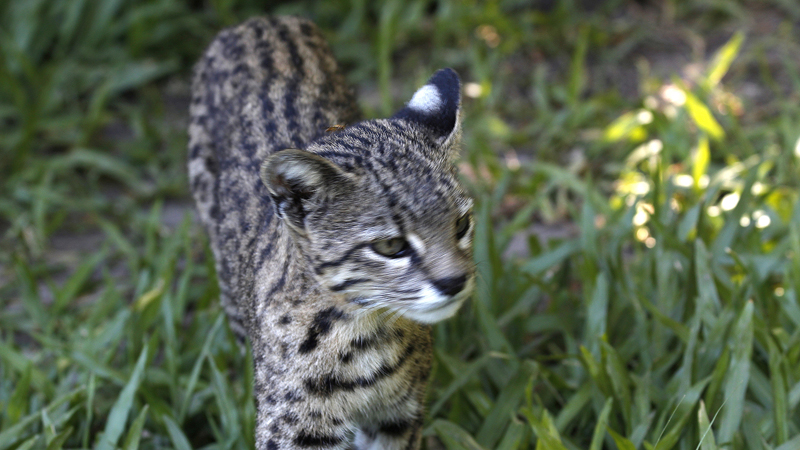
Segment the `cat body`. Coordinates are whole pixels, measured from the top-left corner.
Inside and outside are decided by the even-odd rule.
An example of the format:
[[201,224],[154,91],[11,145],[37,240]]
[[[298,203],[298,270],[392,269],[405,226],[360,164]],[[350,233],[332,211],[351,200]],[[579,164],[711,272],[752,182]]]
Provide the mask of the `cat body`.
[[393,118],[360,122],[356,104],[322,36],[312,22],[292,17],[256,18],[219,33],[196,66],[192,90],[188,175],[200,218],[209,235],[220,285],[221,299],[234,332],[249,339],[253,354],[257,411],[256,448],[269,450],[310,448],[419,449],[425,388],[431,365],[430,323],[452,316],[469,295],[475,281],[471,253],[471,200],[459,185],[453,163],[459,137],[459,80],[450,69],[438,71]]

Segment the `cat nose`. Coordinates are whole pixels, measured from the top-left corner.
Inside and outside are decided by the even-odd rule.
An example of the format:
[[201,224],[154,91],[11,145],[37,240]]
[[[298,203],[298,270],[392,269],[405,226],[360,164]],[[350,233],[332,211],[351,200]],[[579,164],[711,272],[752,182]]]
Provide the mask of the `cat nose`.
[[453,296],[457,294],[462,291],[466,283],[467,279],[467,275],[463,275],[458,277],[452,277],[435,280],[433,282],[434,286],[444,295],[449,296]]

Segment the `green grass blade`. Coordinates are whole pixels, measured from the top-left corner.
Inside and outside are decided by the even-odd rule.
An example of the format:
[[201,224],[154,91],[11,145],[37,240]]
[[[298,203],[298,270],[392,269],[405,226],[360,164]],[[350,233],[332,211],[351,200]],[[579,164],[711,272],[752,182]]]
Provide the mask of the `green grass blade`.
[[561,409],[555,419],[555,422],[557,429],[562,430],[577,416],[583,411],[587,404],[591,401],[594,390],[592,384],[584,383],[569,399],[565,405]]
[[665,431],[659,438],[654,448],[657,450],[668,450],[674,447],[678,443],[680,436],[684,433],[684,428],[690,417],[703,391],[709,383],[710,378],[706,378],[692,386],[682,397],[678,402],[676,407],[671,413],[670,419],[665,426]]
[[16,450],[30,450],[38,441],[41,435],[35,435],[22,443],[18,446]]
[[29,363],[25,370],[22,372],[22,376],[17,380],[17,384],[6,406],[4,418],[4,428],[7,428],[18,421],[24,414],[28,412],[32,368],[32,364]]
[[21,291],[19,297],[29,316],[38,324],[43,328],[47,328],[50,317],[39,297],[36,280],[31,270],[30,266],[20,259],[15,259],[14,264],[17,282]]
[[454,423],[441,419],[436,419],[431,426],[431,427],[448,450],[487,450],[476,442],[474,438],[465,430]]
[[607,428],[609,416],[612,410],[613,400],[612,398],[608,398],[605,403],[598,417],[593,434],[589,450],[602,450],[602,443]]
[[214,338],[218,330],[221,326],[225,317],[223,314],[219,314],[207,335],[202,348],[195,362],[188,381],[183,399],[179,411],[178,421],[183,421],[187,413],[190,401],[197,384],[202,366],[205,361]]
[[617,446],[618,450],[636,450],[636,448],[631,441],[615,432],[615,431],[609,428],[607,430],[611,436]]
[[213,375],[213,380],[214,392],[221,415],[222,421],[221,425],[225,432],[236,436],[240,435],[240,422],[237,405],[237,402],[222,375],[216,365],[213,358],[209,355],[207,359]]
[[564,242],[553,249],[530,260],[521,267],[521,270],[531,275],[536,276],[553,267],[579,251],[581,247],[579,240],[575,239]]
[[652,113],[645,110],[638,110],[624,113],[604,128],[603,134],[603,140],[607,142],[615,142],[630,138],[637,131],[642,130],[642,126],[648,124],[652,119]]
[[545,409],[539,417],[534,412],[527,408],[523,408],[520,412],[527,418],[533,430],[537,437],[537,450],[567,450],[563,443],[559,434],[548,412]]
[[70,427],[60,433],[53,438],[47,446],[45,450],[58,450],[62,449],[64,444],[69,437],[72,433],[73,429]]
[[122,433],[125,428],[128,416],[133,404],[134,396],[142,380],[147,359],[147,353],[148,349],[146,344],[141,352],[136,364],[127,383],[120,394],[110,411],[102,438],[94,450],[114,450]]
[[737,31],[726,44],[717,51],[710,64],[707,79],[709,87],[716,87],[727,72],[731,64],[738,54],[744,39],[744,33],[741,31]]
[[123,444],[122,450],[138,450],[139,444],[143,429],[147,416],[149,405],[145,405],[135,420],[134,420],[129,429]]
[[56,428],[49,416],[47,410],[42,410],[40,413],[41,421],[45,436],[45,441],[48,445],[55,438],[56,434]]
[[645,297],[639,297],[638,299],[643,307],[652,314],[655,319],[662,325],[668,328],[685,343],[689,342],[691,334],[691,330],[686,325],[671,318],[662,312]]
[[170,439],[176,450],[192,450],[191,444],[183,432],[173,419],[165,415],[162,418],[167,429]]
[[[36,412],[21,419],[15,424],[7,428],[0,432],[0,450],[5,450],[11,446],[20,439],[24,430],[29,426],[42,418],[40,412]],[[43,411],[47,413],[51,413],[65,404],[78,401],[84,393],[85,389],[82,387],[74,390],[58,398],[46,406]]]
[[717,450],[718,448],[715,440],[713,431],[711,428],[712,422],[710,422],[705,408],[705,404],[701,399],[698,411],[698,420],[699,442],[697,450]]
[[83,448],[89,448],[89,436],[91,432],[91,427],[94,409],[95,406],[94,401],[96,390],[96,374],[92,371],[89,376],[89,379],[87,387],[87,397],[85,405],[86,417],[84,421],[84,429],[82,437],[82,444]]
[[721,304],[714,280],[711,268],[711,256],[702,240],[698,239],[695,242],[695,259],[697,283],[699,293],[698,306],[702,314],[714,313],[719,310]]
[[530,383],[532,378],[536,376],[537,370],[537,366],[529,363],[522,363],[517,372],[502,389],[491,410],[476,436],[476,440],[483,446],[487,448],[494,448],[496,444],[501,437],[506,426],[510,419],[514,414],[524,395],[525,387]]
[[769,361],[769,370],[772,394],[773,408],[773,413],[775,428],[775,444],[780,445],[789,440],[789,420],[787,400],[788,400],[788,394],[786,390],[786,382],[784,377],[784,373],[781,368],[784,358],[771,336],[767,338]]
[[800,435],[795,436],[795,437],[781,445],[775,448],[774,450],[797,450],[800,446]]
[[696,204],[688,210],[680,222],[676,231],[677,237],[683,241],[688,241],[696,235],[696,228],[698,220],[700,216],[701,209],[704,205],[700,204]]
[[584,341],[588,349],[595,357],[599,357],[601,344],[603,338],[606,333],[609,299],[609,284],[607,276],[603,273],[599,273],[595,280],[593,292],[586,305],[586,331],[584,337]]
[[[69,423],[73,416],[74,416],[83,408],[83,404],[78,404],[63,412],[58,409],[52,412],[52,425],[54,431],[62,427],[66,424]],[[55,437],[55,434],[52,436]]]
[[600,364],[586,347],[580,345],[580,359],[590,376],[597,385],[603,395],[609,397],[613,397],[613,389],[608,375]]
[[96,253],[82,263],[77,268],[60,289],[57,290],[56,297],[53,307],[53,313],[58,314],[72,301],[86,283],[94,270],[106,256],[104,250]]
[[578,31],[578,42],[575,51],[572,56],[570,71],[570,77],[568,81],[568,94],[567,101],[572,107],[576,107],[580,97],[585,88],[587,79],[586,70],[586,56],[589,43],[589,36],[590,28],[585,26]]
[[732,358],[723,391],[727,402],[722,412],[718,437],[720,443],[726,443],[731,441],[735,432],[739,429],[744,409],[745,395],[748,385],[752,351],[754,330],[753,320],[754,302],[747,301],[739,318],[733,330],[733,334],[736,338],[733,343]]
[[465,385],[469,381],[474,378],[475,374],[485,366],[491,359],[491,355],[485,355],[480,358],[469,363],[465,369],[458,372],[455,377],[446,388],[441,391],[437,396],[438,398],[435,403],[431,406],[429,414],[434,417],[444,405],[452,395]]
[[612,389],[614,393],[614,398],[618,401],[616,410],[620,411],[627,427],[632,428],[631,411],[631,406],[632,402],[631,395],[631,377],[622,358],[614,347],[603,341],[601,349],[602,351],[602,359],[605,363],[605,372],[610,380]]
[[494,450],[518,450],[523,448],[526,443],[526,428],[522,423],[516,422],[512,422],[507,429],[505,434]]
[[698,127],[709,135],[712,139],[719,141],[725,137],[725,133],[723,129],[714,117],[708,107],[703,103],[690,91],[684,89],[684,93],[686,97],[685,106],[688,113]]
[[[700,136],[697,146],[693,152],[692,165],[693,188],[696,194],[700,194],[702,191],[701,184],[701,179],[707,172],[710,159],[710,153],[709,142],[706,136]],[[702,203],[699,203],[695,206],[702,206]]]

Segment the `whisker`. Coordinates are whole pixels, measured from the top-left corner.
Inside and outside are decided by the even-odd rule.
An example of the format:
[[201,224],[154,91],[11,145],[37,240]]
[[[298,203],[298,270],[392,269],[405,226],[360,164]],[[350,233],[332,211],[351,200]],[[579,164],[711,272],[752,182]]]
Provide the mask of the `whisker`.
[[410,309],[410,307],[406,307],[406,308],[396,310],[396,314],[388,321],[388,325],[391,326],[401,317]]
[[391,308],[390,308],[385,311],[384,312],[379,318],[380,321],[384,321],[383,320],[388,318],[396,312],[396,310]]

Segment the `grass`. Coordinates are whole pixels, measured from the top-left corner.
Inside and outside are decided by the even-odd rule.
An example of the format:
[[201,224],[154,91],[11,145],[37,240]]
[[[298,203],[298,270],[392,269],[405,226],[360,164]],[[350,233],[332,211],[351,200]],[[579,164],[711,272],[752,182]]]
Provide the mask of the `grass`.
[[[371,117],[392,112],[436,67],[453,66],[470,85],[464,104],[464,179],[477,198],[475,254],[480,279],[474,300],[454,319],[436,326],[436,350],[425,432],[427,449],[762,449],[800,449],[800,178],[797,29],[800,11],[791,1],[669,1],[643,7],[620,0],[589,9],[567,0],[534,10],[519,2],[390,1],[285,2],[273,11],[309,15],[323,28]],[[184,169],[187,84],[191,64],[218,29],[264,11],[250,0],[108,2],[21,0],[0,4],[0,233],[0,449],[252,448],[254,423],[250,355],[240,352],[221,312],[211,256],[200,228],[191,222]],[[760,34],[764,21],[776,31]]]

